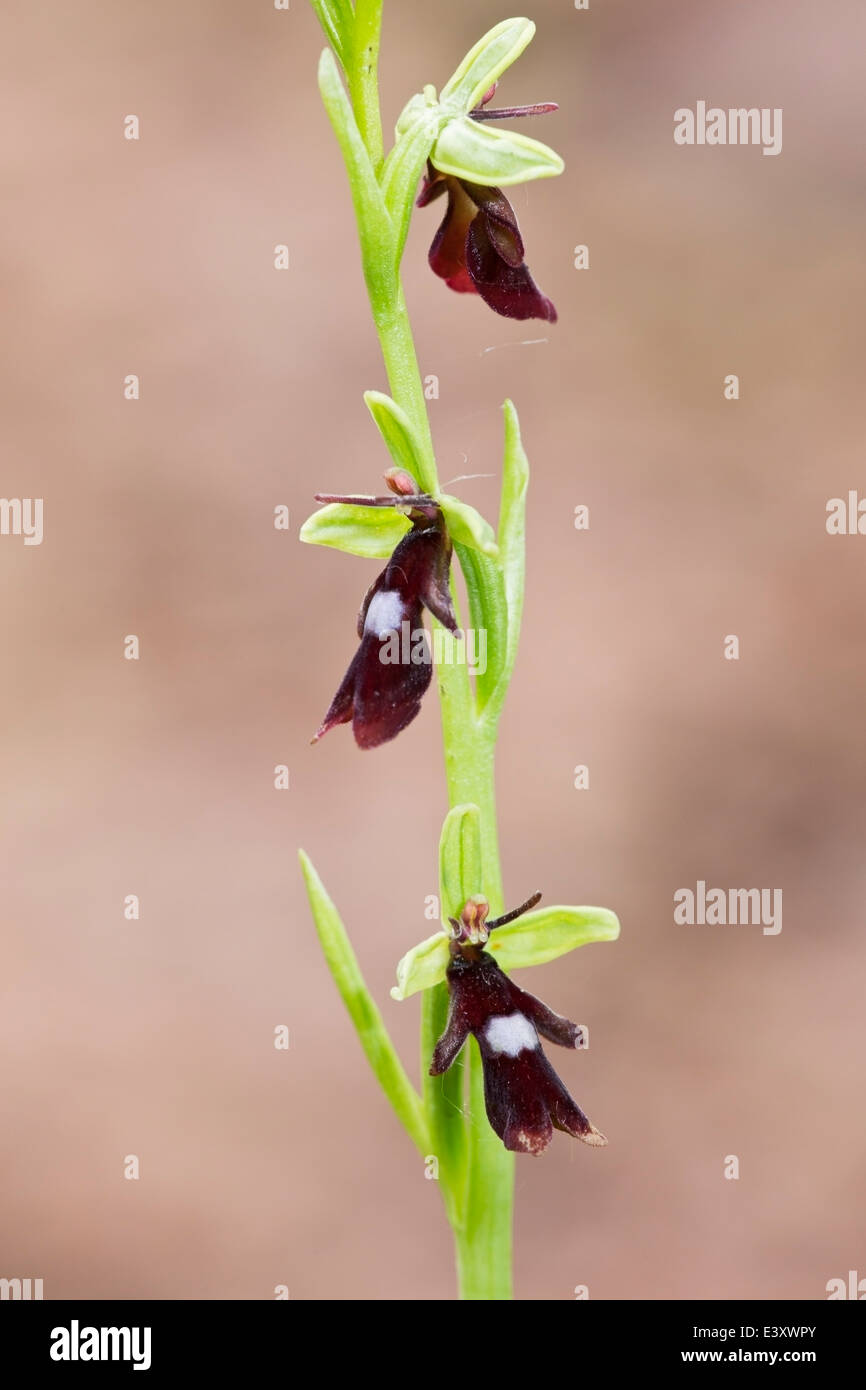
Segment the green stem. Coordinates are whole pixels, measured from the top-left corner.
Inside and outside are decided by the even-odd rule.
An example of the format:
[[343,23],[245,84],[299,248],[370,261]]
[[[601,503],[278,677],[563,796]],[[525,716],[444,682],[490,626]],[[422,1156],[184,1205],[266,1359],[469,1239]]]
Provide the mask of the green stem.
[[398,271],[392,293],[385,307],[372,306],[391,395],[408,417],[424,454],[425,467],[417,480],[423,490],[434,493],[439,489],[433,443],[421,376],[403,290]]
[[466,1194],[463,1223],[455,1232],[460,1297],[465,1300],[503,1301],[512,1299],[512,1222],[515,1158],[504,1147],[486,1120],[480,1052],[475,1039],[470,1037],[467,1065],[469,1074],[469,1139]]
[[[506,1151],[486,1119],[480,1053],[472,1038],[462,1070],[455,1066],[447,1079],[425,1077],[434,1045],[442,1029],[447,1003],[446,986],[429,991],[422,1013],[422,1071],[425,1075],[424,1094],[433,1143],[439,1147],[440,1184],[455,1238],[460,1296],[466,1300],[510,1300],[514,1156]],[[450,807],[473,802],[480,810],[484,890],[495,916],[504,910],[497,832],[494,775],[497,720],[479,718],[467,666],[447,663],[437,667],[443,724],[443,740]],[[424,455],[417,481],[425,491],[438,492],[438,478],[427,407],[398,265],[385,277],[370,252],[365,255],[365,277],[391,394],[409,418]],[[382,138],[377,76],[377,64],[382,0],[356,0],[353,50],[347,73],[349,92],[357,124],[377,177],[382,165]],[[363,248],[374,243],[363,236],[364,210],[358,209]]]
[[[376,273],[382,268],[369,264],[371,257],[365,256],[365,277],[392,397],[407,414],[424,454],[425,469],[417,481],[425,491],[439,491],[432,437],[417,357],[398,266],[393,267],[383,288]],[[358,127],[377,177],[383,164],[383,145],[378,83],[378,54],[383,0],[357,0],[351,60],[346,68],[349,93]],[[359,215],[359,225],[363,228],[363,217]]]
[[[468,1074],[467,1136],[462,1161],[452,1165],[440,1154],[440,1183],[455,1237],[460,1297],[469,1300],[505,1300],[511,1298],[512,1231],[514,1156],[506,1151],[486,1120],[480,1053],[473,1038],[469,1046],[465,1069]],[[495,916],[504,910],[497,828],[494,773],[496,724],[478,719],[467,666],[454,663],[437,667],[443,726],[443,742],[450,807],[471,802],[480,808],[485,892]],[[375,317],[392,396],[408,416],[429,454],[428,471],[417,480],[426,491],[439,490],[427,409],[402,287],[398,289],[389,313]],[[455,1087],[461,1080],[458,1072],[451,1085],[427,1087],[426,1096],[434,1132],[444,1136],[454,1129]],[[431,1000],[422,1022],[422,1067],[425,1071],[443,1024],[442,985],[439,1000]]]
[[491,916],[500,915],[504,909],[502,880],[498,844],[495,793],[495,732],[476,718],[467,667],[449,664],[437,667],[442,713],[449,806],[474,803],[479,809],[481,817],[481,844],[485,894],[491,906]]
[[[512,1297],[511,1286],[514,1156],[506,1151],[486,1120],[480,1053],[473,1038],[469,1046],[465,1069],[468,1074],[467,1137],[460,1160],[452,1157],[456,1104],[455,1089],[462,1082],[459,1073],[446,1086],[437,1078],[424,1090],[434,1135],[442,1137],[439,1179],[456,1242],[460,1297],[469,1300],[506,1300]],[[481,840],[485,892],[495,916],[504,910],[495,800],[495,765],[496,721],[478,719],[467,666],[447,663],[437,667],[443,726],[443,742],[450,807],[473,802],[481,812]],[[435,491],[438,485],[428,417],[405,301],[400,287],[391,312],[375,319],[393,398],[403,409],[430,450],[429,473],[418,480],[425,489]],[[421,1035],[423,1072],[442,1029],[445,986],[439,986],[423,1012]]]

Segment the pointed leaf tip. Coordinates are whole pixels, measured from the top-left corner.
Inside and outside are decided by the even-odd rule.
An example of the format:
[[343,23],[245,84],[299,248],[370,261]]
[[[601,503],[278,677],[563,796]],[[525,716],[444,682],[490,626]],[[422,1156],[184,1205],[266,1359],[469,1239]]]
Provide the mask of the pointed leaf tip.
[[323,31],[336,52],[341,62],[345,65],[345,59],[351,43],[354,16],[350,0],[312,0],[312,5]]

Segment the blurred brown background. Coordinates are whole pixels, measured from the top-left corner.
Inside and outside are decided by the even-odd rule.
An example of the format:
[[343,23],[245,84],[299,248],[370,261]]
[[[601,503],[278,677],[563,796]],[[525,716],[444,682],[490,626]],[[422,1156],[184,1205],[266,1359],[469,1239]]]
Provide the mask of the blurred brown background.
[[[203,0],[27,5],[6,6],[7,108],[2,133],[6,212],[2,223],[4,496],[44,497],[44,544],[0,537],[3,743],[2,1277],[44,1277],[46,1297],[270,1298],[280,1282],[298,1299],[446,1299],[454,1293],[450,1239],[437,1194],[371,1078],[318,950],[295,862],[302,843],[342,909],[372,988],[415,1076],[418,1002],[388,999],[397,957],[424,934],[444,799],[436,698],[396,744],[361,755],[345,729],[307,746],[354,648],[354,614],[375,565],[296,543],[317,488],[376,490],[386,460],[360,395],[385,384],[363,292],[343,171],[315,87],[320,35],[308,7]],[[534,0],[538,37],[499,92],[509,102],[558,98],[562,110],[531,130],[565,154],[566,176],[515,193],[533,274],[561,311],[559,325],[509,323],[433,280],[424,261],[440,209],[417,215],[404,268],[423,370],[441,379],[431,410],[442,478],[500,471],[500,401],[515,397],[532,463],[525,633],[500,741],[501,830],[510,903],[541,887],[548,901],[603,903],[621,914],[622,937],[521,977],[521,982],[591,1028],[591,1051],[554,1060],[611,1145],[593,1153],[559,1136],[543,1160],[518,1160],[515,1288],[522,1299],[567,1299],[584,1283],[594,1298],[824,1297],[826,1280],[865,1268],[863,1087],[865,539],[825,534],[826,499],[866,485],[863,468],[864,18],[859,0],[718,6],[705,0],[609,0],[579,14],[567,0]],[[507,12],[489,0],[402,5],[386,4],[382,97],[389,130],[405,98],[429,80],[441,85],[472,41]],[[784,149],[675,147],[673,111],[697,102],[784,108]],[[696,883],[783,888],[784,930],[674,926],[672,893]],[[496,478],[457,485],[466,499],[495,515]],[[292,532],[272,528],[277,504],[292,507]],[[291,766],[291,791],[273,790],[275,764]],[[575,764],[590,765],[591,791],[573,790]],[[575,244],[589,244],[590,271],[572,269]],[[141,400],[123,400],[126,374],[140,374]],[[725,374],[740,375],[741,400],[723,399]],[[741,1180],[723,1180],[724,1155],[739,1155]],[[727,633],[740,636],[740,662],[722,659]],[[141,920],[124,920],[123,899],[140,894]],[[140,636],[141,661],[122,659],[128,633]],[[591,507],[589,533],[572,528],[578,503]],[[290,272],[272,268],[279,242],[290,246]],[[128,1153],[141,1159],[140,1182],[123,1180]],[[122,138],[128,113],[142,122],[138,143]],[[279,1023],[292,1031],[288,1053],[271,1044]]]

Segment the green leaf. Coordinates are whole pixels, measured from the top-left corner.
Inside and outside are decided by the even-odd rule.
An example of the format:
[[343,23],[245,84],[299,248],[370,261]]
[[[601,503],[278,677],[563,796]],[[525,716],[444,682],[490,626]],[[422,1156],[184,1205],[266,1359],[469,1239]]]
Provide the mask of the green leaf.
[[509,674],[514,661],[519,637],[525,577],[525,521],[526,501],[529,479],[529,464],[522,442],[518,416],[512,401],[506,400],[504,404],[505,430],[503,472],[498,540],[501,554],[509,617]]
[[513,404],[507,400],[504,405],[505,425],[505,443],[498,541],[498,561],[481,551],[455,541],[455,549],[466,583],[472,626],[487,632],[487,670],[476,677],[475,688],[479,715],[494,725],[501,710],[516,657],[522,612],[525,563],[525,507],[529,473],[527,458],[522,446],[518,419]]
[[479,714],[485,710],[494,692],[500,685],[508,652],[508,611],[503,574],[500,563],[474,548],[455,542],[455,550],[465,581],[469,603],[471,625],[476,632],[483,631],[487,634],[487,670],[478,673],[475,680],[476,698]]
[[504,187],[560,174],[565,166],[562,159],[549,147],[526,136],[480,123],[470,117],[463,116],[450,120],[443,128],[433,148],[430,161],[442,172],[479,185]]
[[479,551],[492,559],[497,559],[499,554],[496,537],[492,527],[476,509],[458,499],[446,494],[439,494],[436,500],[443,513],[450,536],[455,541]]
[[489,717],[496,718],[502,706],[516,658],[521,624],[525,576],[525,512],[529,475],[529,465],[522,443],[517,413],[512,402],[507,399],[504,405],[505,428],[504,455],[498,538],[500,557],[502,593],[496,595],[495,617],[500,625],[498,631],[503,648],[501,663],[488,697]]
[[418,443],[410,422],[404,411],[386,394],[375,391],[367,391],[364,395],[365,402],[396,465],[407,471],[416,479],[423,470],[423,453]]
[[475,107],[493,84],[510,65],[514,63],[531,41],[535,32],[535,24],[525,18],[512,18],[502,22],[486,33],[464,58],[441,92],[440,101],[466,113]]
[[444,980],[450,955],[448,934],[441,930],[411,949],[398,963],[396,972],[398,984],[390,990],[391,998],[401,1001],[422,990],[428,989]]
[[464,804],[453,807],[445,818],[440,839],[440,902],[443,921],[451,917],[457,917],[469,898],[483,892],[481,851],[480,812],[475,804]]
[[399,542],[411,527],[411,523],[406,516],[391,508],[379,508],[333,503],[324,506],[304,523],[300,532],[300,540],[306,543],[327,546],[355,555],[367,558],[386,559],[390,557]]
[[327,39],[331,43],[344,68],[351,50],[351,45],[354,22],[354,15],[350,0],[312,0],[312,5]]
[[316,927],[325,958],[369,1062],[400,1122],[423,1156],[429,1151],[430,1138],[423,1112],[421,1099],[410,1082],[388,1034],[378,1010],[366,986],[343,924],[314,867],[304,852],[300,851],[299,856],[308,896]]
[[513,922],[491,932],[486,948],[506,971],[547,963],[585,944],[615,940],[620,934],[620,924],[615,914],[603,908],[552,906],[534,910]]

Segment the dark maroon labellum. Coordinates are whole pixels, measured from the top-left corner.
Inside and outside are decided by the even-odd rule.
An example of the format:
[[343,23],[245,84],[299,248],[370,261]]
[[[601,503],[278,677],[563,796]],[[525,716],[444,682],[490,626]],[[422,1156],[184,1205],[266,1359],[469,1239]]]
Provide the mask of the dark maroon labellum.
[[[405,470],[391,469],[385,479],[396,496],[391,498],[349,497],[317,494],[317,501],[377,506],[396,505],[410,517],[412,528],[397,545],[385,570],[378,576],[364,598],[357,624],[360,645],[313,741],[318,742],[333,726],[351,721],[356,742],[361,749],[373,748],[392,739],[414,719],[433,675],[428,649],[418,650],[425,641],[421,611],[426,607],[452,634],[458,631],[449,586],[451,542],[440,510],[429,496],[419,493],[413,479]],[[404,631],[411,640],[411,660],[384,661],[384,644]]]
[[452,1065],[470,1033],[476,1037],[482,1058],[486,1110],[490,1124],[507,1149],[537,1156],[549,1145],[554,1127],[595,1147],[607,1142],[572,1098],[544,1055],[538,1035],[563,1047],[578,1048],[583,1037],[579,1026],[552,1012],[544,1003],[512,983],[484,947],[489,932],[535,905],[541,895],[537,894],[519,909],[491,922],[486,921],[483,898],[472,899],[464,908],[459,922],[452,920],[451,960],[446,973],[451,1003],[446,1028],[435,1049],[429,1074],[440,1075]]
[[435,273],[457,292],[478,293],[487,305],[502,316],[520,320],[536,318],[555,323],[557,316],[555,306],[537,287],[524,260],[523,244],[513,207],[500,189],[472,184],[449,175],[440,174],[431,165],[417,202],[422,207],[447,191],[448,209],[430,248],[429,262]]

